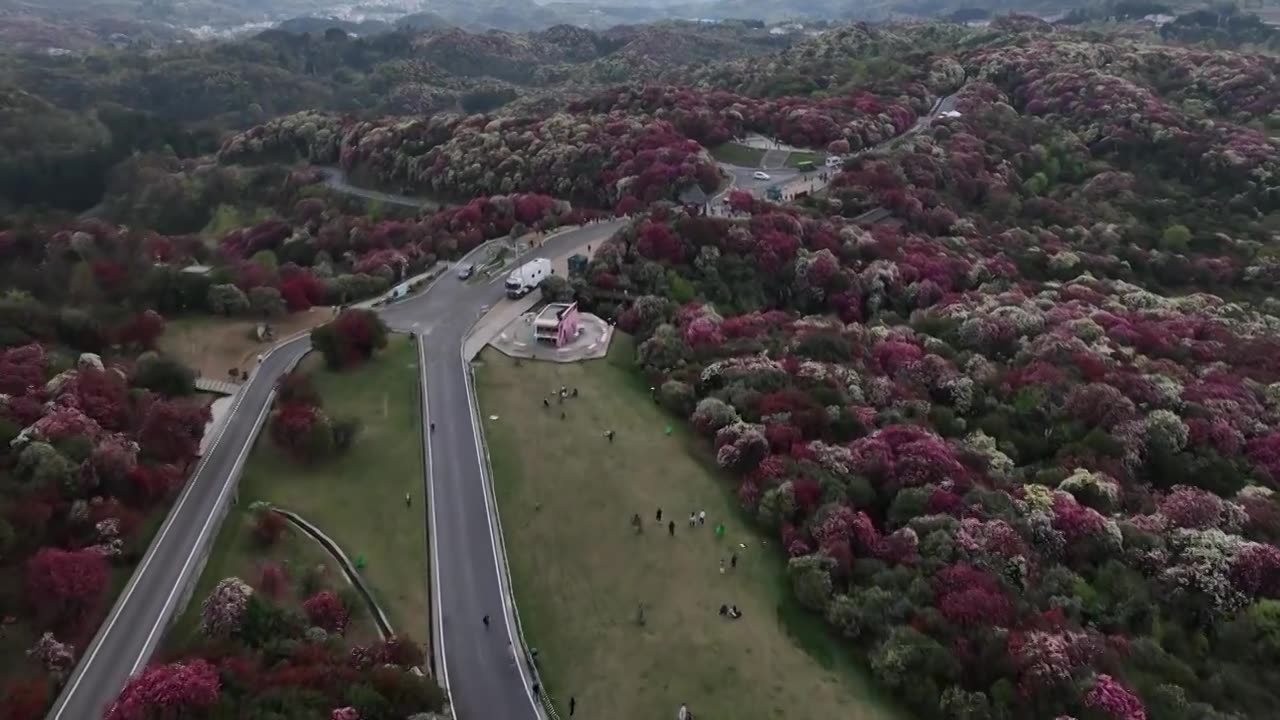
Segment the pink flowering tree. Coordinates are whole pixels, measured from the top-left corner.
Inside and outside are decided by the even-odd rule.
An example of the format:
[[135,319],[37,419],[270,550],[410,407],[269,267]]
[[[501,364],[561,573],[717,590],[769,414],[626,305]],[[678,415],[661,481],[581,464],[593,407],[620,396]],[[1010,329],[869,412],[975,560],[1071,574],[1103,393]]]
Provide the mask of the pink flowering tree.
[[238,578],[230,577],[222,580],[204,601],[201,610],[201,632],[207,637],[226,637],[235,633],[239,628],[253,591],[251,587]]
[[75,659],[74,648],[68,644],[59,642],[51,632],[45,632],[37,641],[34,646],[27,651],[28,655],[36,659],[51,674],[59,677],[70,671],[74,665]]
[[1085,705],[1101,712],[1113,720],[1146,720],[1147,716],[1144,705],[1139,698],[1108,674],[1099,674],[1093,687],[1085,697]]

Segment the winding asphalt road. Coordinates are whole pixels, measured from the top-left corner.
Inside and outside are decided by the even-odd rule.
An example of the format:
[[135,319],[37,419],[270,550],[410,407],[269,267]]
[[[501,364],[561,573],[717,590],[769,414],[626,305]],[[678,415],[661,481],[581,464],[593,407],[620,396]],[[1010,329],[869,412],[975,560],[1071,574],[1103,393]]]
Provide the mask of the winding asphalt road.
[[[500,543],[470,398],[468,369],[459,349],[474,322],[503,297],[502,276],[485,284],[465,284],[447,273],[425,293],[383,308],[380,313],[392,328],[418,334],[422,361],[425,415],[437,423],[437,432],[425,436],[437,647],[442,650],[440,671],[460,720],[526,720],[540,716],[523,660],[516,656],[512,609],[507,606]],[[146,664],[173,616],[186,582],[196,568],[200,549],[212,540],[217,510],[230,501],[248,453],[273,401],[276,381],[309,350],[309,339],[305,335],[279,346],[266,355],[237,396],[225,425],[205,454],[120,598],[83,656],[48,716],[50,720],[97,720],[128,680]],[[527,257],[554,257],[585,243],[598,243],[623,224],[617,221],[579,228],[550,239]],[[419,205],[421,201],[352,187],[338,171],[325,171],[331,188],[392,203]],[[917,131],[954,105],[954,96],[942,100],[911,131]],[[486,631],[479,618],[490,615],[491,627]]]
[[[438,425],[435,433],[426,432],[429,501],[436,641],[442,649],[443,666],[437,668],[450,688],[456,717],[466,720],[527,720],[538,717],[523,659],[513,655],[515,630],[503,590],[507,578],[499,564],[499,543],[468,392],[469,377],[460,350],[474,322],[504,297],[503,275],[485,284],[466,284],[447,272],[426,292],[380,309],[389,327],[419,335],[427,416]],[[310,350],[309,338],[303,336],[282,345],[266,355],[236,397],[223,429],[205,454],[131,580],[73,674],[48,717],[52,720],[95,720],[101,717],[130,676],[145,667],[182,599],[183,580],[196,570],[200,550],[216,533],[214,509],[230,501],[247,455],[273,401],[276,381]],[[584,243],[599,243],[623,224],[617,221],[580,228],[548,239],[526,258],[557,256]],[[492,626],[486,631],[480,621],[489,614]]]
[[267,356],[237,395],[226,424],[203,458],[113,609],[73,673],[48,717],[52,720],[98,720],[131,675],[143,668],[160,640],[181,598],[182,580],[189,576],[198,560],[196,549],[216,531],[214,509],[229,501],[249,450],[274,397],[276,381],[309,350],[309,339],[305,336],[280,346]]

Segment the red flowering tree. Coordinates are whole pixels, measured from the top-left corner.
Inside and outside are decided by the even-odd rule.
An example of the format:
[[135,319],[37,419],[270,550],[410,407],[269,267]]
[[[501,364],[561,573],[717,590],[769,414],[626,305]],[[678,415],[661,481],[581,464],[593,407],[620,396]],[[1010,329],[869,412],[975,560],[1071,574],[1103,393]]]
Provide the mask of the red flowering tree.
[[333,593],[329,591],[321,591],[312,596],[305,601],[303,607],[305,614],[312,625],[323,628],[327,631],[340,634],[344,632],[349,619],[349,612],[341,600]]
[[154,720],[158,718],[171,718],[190,717],[192,713],[211,706],[218,701],[220,689],[219,676],[216,668],[204,660],[198,659],[189,662],[154,666],[129,681],[106,715],[106,720]]
[[147,310],[132,317],[119,328],[118,335],[121,342],[145,349],[153,349],[157,340],[163,335],[165,328],[165,321],[160,314],[152,310]]
[[89,551],[67,551],[56,548],[43,548],[28,561],[26,570],[27,596],[32,607],[49,625],[76,629],[99,607],[108,582],[107,563],[103,555]]
[[365,310],[349,310],[341,314],[334,321],[312,331],[311,336],[312,345],[323,354],[329,367],[334,369],[351,367],[370,359],[375,351],[387,345],[387,327],[375,313]]
[[186,463],[196,456],[205,428],[211,417],[211,413],[208,407],[192,401],[177,399],[156,399],[147,409],[138,435],[145,455],[163,463]]
[[50,699],[50,690],[48,678],[37,678],[20,680],[9,686],[4,696],[2,707],[6,720],[40,720],[45,716]]
[[281,565],[274,562],[265,562],[260,569],[257,589],[265,596],[274,599],[279,598],[288,587],[288,577]]
[[310,272],[300,271],[292,274],[281,281],[279,290],[289,312],[298,312],[307,310],[323,302],[325,293],[323,283]]

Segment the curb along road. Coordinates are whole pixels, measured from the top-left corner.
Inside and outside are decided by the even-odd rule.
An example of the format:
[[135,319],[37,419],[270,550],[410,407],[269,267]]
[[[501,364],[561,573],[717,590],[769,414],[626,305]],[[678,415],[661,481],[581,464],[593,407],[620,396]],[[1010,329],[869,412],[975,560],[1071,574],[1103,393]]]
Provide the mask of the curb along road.
[[[309,349],[309,339],[300,335],[283,341],[266,354],[238,393],[227,419],[200,460],[119,599],[91,642],[48,716],[52,720],[91,720],[100,717],[128,679],[146,663],[178,606],[179,594],[190,592],[210,546],[214,522],[224,517],[240,471],[274,397],[276,378],[293,367]],[[235,417],[246,400],[252,401],[246,413],[260,407],[251,420]],[[172,549],[166,542],[180,543],[180,549]]]

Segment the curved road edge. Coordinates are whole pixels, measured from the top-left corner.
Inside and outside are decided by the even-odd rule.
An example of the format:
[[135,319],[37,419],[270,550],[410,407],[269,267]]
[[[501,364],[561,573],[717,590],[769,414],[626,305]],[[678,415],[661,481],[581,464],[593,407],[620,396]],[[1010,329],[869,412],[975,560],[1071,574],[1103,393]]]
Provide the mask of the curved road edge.
[[428,572],[431,608],[432,658],[433,671],[439,685],[447,698],[451,698],[444,642],[440,580],[439,545],[437,534],[437,522],[435,516],[436,504],[434,485],[431,481],[433,466],[432,446],[430,429],[431,419],[427,389],[427,353],[423,333],[411,332],[417,351],[423,439],[423,471],[422,476],[426,501],[425,505],[428,539]]
[[[183,595],[192,591],[193,566],[204,564],[216,521],[220,522],[225,515],[243,465],[274,398],[276,378],[296,365],[310,348],[309,336],[302,335],[283,341],[266,353],[238,394],[217,437],[204,453],[122,593],[82,656],[47,717],[51,720],[90,720],[102,717],[123,686],[150,658]],[[261,407],[248,427],[230,421],[250,396],[261,402]],[[185,557],[163,557],[167,540],[184,539]],[[106,652],[105,670],[97,671],[96,658]],[[130,603],[139,591],[138,602]]]
[[[489,448],[485,435],[475,388],[473,368],[466,352],[467,341],[486,313],[481,313],[464,334],[459,351],[472,428],[476,441],[477,461],[480,469],[493,545],[494,557],[499,570],[498,577],[503,597],[503,609],[508,632],[520,662],[519,670],[529,694],[530,702],[537,716],[545,720],[549,716],[558,720],[554,707],[539,674],[535,663],[529,653],[529,646],[524,633],[515,597],[502,526],[500,510],[497,505]],[[532,688],[535,682],[540,690],[536,698]]]

